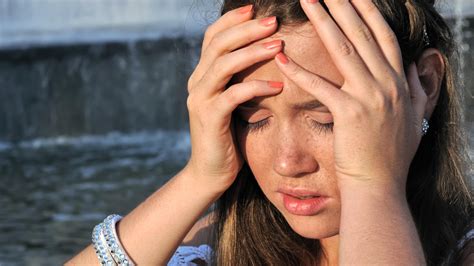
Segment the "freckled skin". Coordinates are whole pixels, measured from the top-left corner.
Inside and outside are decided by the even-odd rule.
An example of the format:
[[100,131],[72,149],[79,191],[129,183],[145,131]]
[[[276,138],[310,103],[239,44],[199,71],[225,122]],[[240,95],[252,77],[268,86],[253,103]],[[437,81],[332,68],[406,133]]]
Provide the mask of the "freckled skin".
[[[340,217],[340,198],[334,166],[333,145],[333,136],[331,131],[321,132],[311,127],[310,119],[323,123],[332,123],[332,117],[325,106],[312,110],[295,110],[291,108],[292,104],[314,100],[313,96],[299,88],[279,71],[276,63],[272,60],[254,66],[240,73],[234,77],[234,81],[264,80],[281,81],[286,85],[279,95],[256,99],[260,106],[249,111],[236,111],[243,120],[254,123],[268,118],[268,123],[263,129],[250,132],[241,125],[237,127],[237,138],[244,158],[250,167],[266,197],[284,216],[294,231],[304,237],[315,239],[321,239],[321,242],[333,242],[338,240]],[[307,23],[302,25],[284,28],[274,35],[258,42],[265,42],[278,38],[283,39],[285,47],[284,52],[299,64],[310,71],[319,75],[336,85],[342,86],[343,79],[333,63],[326,49],[322,44],[311,24]],[[281,194],[276,191],[280,186],[301,187],[317,191],[330,198],[325,208],[315,216],[299,216],[288,213],[284,207]]]

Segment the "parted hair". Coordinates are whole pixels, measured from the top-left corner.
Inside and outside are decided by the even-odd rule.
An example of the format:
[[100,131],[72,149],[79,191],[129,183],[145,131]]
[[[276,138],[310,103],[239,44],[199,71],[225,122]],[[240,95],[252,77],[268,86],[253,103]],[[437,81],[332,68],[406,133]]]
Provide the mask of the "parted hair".
[[[457,265],[462,258],[463,250],[456,247],[458,242],[467,231],[473,227],[473,205],[468,176],[470,164],[467,152],[467,138],[463,129],[462,100],[463,93],[456,81],[458,54],[452,33],[446,22],[434,7],[435,0],[373,0],[395,33],[401,49],[405,67],[417,60],[426,48],[437,48],[443,55],[445,63],[445,73],[438,102],[430,120],[430,131],[422,140],[410,167],[406,187],[408,203],[420,238],[428,265]],[[234,183],[218,200],[215,207],[216,225],[213,237],[213,245],[215,249],[213,264],[220,265],[317,265],[324,253],[318,240],[304,238],[293,231],[278,210],[268,201],[259,187],[248,165],[244,164]],[[297,0],[223,0],[222,13],[250,4],[254,4],[254,12],[257,17],[273,15],[277,17],[280,26],[301,24],[309,21]],[[426,27],[430,42],[429,47],[424,40],[423,27]]]

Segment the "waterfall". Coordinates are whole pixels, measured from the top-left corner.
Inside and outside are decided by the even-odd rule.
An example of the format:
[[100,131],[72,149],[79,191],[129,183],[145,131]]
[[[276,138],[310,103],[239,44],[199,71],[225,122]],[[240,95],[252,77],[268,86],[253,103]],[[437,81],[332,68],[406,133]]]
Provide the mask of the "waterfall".
[[0,0],[0,140],[20,141],[26,139],[62,136],[80,136],[86,134],[105,134],[116,131],[125,133],[146,130],[169,129],[181,129],[187,126],[186,94],[186,82],[198,58],[201,38],[204,27],[211,22],[216,13],[211,1],[197,0],[178,0],[174,1],[158,0],[103,0],[99,1],[79,0]]
[[[84,0],[0,0],[0,140],[17,141],[46,137],[106,134],[114,131],[125,133],[161,129],[183,129],[187,127],[186,92],[186,82],[198,59],[203,30],[218,14],[218,0],[104,0],[97,1]],[[461,62],[462,66],[461,79],[468,87],[468,94],[472,94],[474,82],[472,72],[472,54],[469,50],[473,43],[471,22],[474,16],[474,1],[466,0],[440,1],[439,10],[453,22],[456,39],[462,50]],[[472,95],[466,100],[472,111]],[[469,122],[473,120],[470,110],[467,116]]]

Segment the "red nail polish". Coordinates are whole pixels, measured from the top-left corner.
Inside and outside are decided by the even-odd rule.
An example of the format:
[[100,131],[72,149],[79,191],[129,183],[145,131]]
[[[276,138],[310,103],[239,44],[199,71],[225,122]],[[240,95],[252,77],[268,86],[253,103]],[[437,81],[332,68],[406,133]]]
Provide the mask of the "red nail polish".
[[289,60],[286,55],[280,52],[280,53],[277,54],[276,57],[280,62],[280,63],[284,64],[288,64],[289,62]]
[[309,3],[313,4],[319,2],[319,0],[306,0],[308,4]]
[[268,81],[268,85],[272,88],[282,89],[284,87],[284,83],[282,82]]
[[245,14],[250,13],[253,9],[253,5],[249,5],[239,8],[238,12],[241,14]]
[[272,17],[270,17],[262,19],[259,21],[261,25],[266,26],[271,26],[275,24],[276,24],[276,17],[274,16]]
[[267,42],[262,44],[266,49],[270,50],[281,47],[282,45],[282,41],[280,40],[275,40],[273,41]]

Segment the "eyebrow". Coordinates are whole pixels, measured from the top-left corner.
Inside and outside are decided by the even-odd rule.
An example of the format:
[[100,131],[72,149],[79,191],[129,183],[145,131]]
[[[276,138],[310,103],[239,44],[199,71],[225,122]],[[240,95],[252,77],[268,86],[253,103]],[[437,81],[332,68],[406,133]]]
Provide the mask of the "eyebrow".
[[[293,109],[300,110],[311,110],[324,106],[322,103],[316,100],[310,100],[312,101],[303,102],[303,103],[294,104],[290,107]],[[254,101],[248,101],[244,103],[238,106],[248,108],[255,108],[260,106],[260,104]]]
[[309,110],[316,109],[316,108],[324,106],[322,103],[316,100],[313,100],[306,102],[292,105],[293,110],[294,109],[301,110]]

